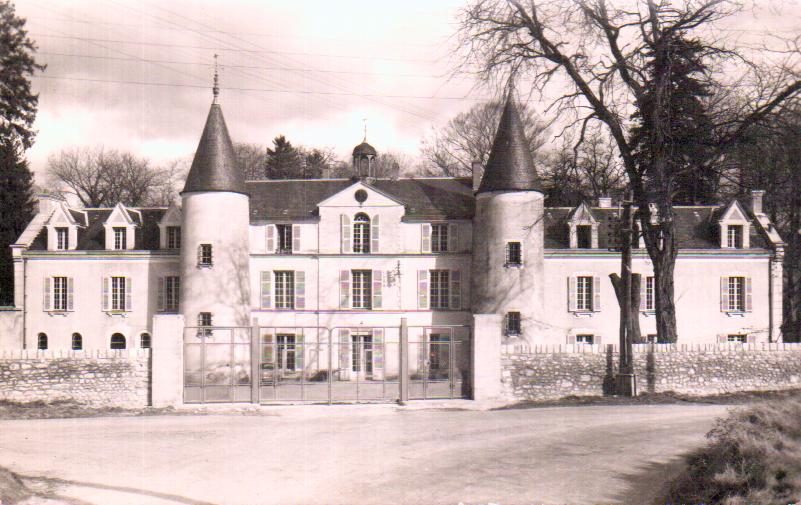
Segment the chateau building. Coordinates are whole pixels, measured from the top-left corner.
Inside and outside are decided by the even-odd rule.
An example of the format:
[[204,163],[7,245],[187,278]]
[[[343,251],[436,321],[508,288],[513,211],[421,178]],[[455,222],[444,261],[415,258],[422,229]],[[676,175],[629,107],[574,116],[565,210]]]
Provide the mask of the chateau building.
[[[615,248],[620,210],[607,199],[570,208],[544,206],[543,189],[527,145],[515,102],[508,100],[483,177],[381,179],[370,176],[376,150],[365,141],[354,149],[352,179],[245,181],[237,163],[221,107],[214,98],[179,204],[166,208],[75,208],[52,196],[40,196],[38,213],[13,247],[15,271],[15,322],[5,324],[0,347],[20,349],[115,349],[149,347],[153,338],[153,319],[160,314],[181,314],[187,327],[246,327],[250,326],[354,328],[350,342],[378,341],[380,334],[358,333],[355,328],[397,326],[404,317],[411,326],[470,326],[474,314],[502,315],[504,338],[535,344],[597,345],[617,342],[620,310],[608,275],[620,270],[620,255]],[[783,243],[762,209],[763,192],[753,191],[750,200],[734,200],[721,205],[676,207],[675,216],[679,251],[675,271],[675,296],[680,343],[713,343],[723,341],[780,342]],[[640,322],[643,334],[655,337],[653,269],[641,242],[633,253],[633,271],[643,275]]]

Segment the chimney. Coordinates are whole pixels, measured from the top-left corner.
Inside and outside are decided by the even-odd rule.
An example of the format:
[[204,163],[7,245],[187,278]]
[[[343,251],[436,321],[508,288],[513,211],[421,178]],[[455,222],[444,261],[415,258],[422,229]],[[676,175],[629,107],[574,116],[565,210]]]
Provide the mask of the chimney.
[[478,191],[483,176],[484,168],[480,161],[472,161],[472,180],[473,178],[472,187],[474,192]]
[[757,215],[763,214],[763,199],[765,192],[764,190],[751,190],[751,202],[752,212]]
[[598,207],[601,208],[612,208],[612,198],[608,196],[598,197]]

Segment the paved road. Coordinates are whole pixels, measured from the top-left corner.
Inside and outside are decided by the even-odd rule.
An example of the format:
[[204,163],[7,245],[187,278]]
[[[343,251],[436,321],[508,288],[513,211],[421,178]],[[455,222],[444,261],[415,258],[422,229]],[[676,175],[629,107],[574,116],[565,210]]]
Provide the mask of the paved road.
[[0,465],[25,476],[28,484],[77,505],[98,504],[166,505],[171,504],[434,504],[629,503],[644,503],[679,455],[701,444],[714,418],[725,413],[726,406],[703,405],[573,407],[485,412],[473,411],[399,411],[390,406],[321,407],[277,409],[260,416],[226,415],[15,421],[0,421]]

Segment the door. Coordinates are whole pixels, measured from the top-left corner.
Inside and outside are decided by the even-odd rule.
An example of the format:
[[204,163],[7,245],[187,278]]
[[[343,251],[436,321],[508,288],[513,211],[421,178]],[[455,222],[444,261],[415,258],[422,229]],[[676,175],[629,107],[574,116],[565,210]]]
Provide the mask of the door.
[[356,332],[351,335],[351,379],[360,380],[371,380],[373,376],[373,337],[372,332]]
[[429,339],[428,380],[447,380],[449,377],[449,372],[451,367],[450,352],[450,338],[448,334],[430,334]]

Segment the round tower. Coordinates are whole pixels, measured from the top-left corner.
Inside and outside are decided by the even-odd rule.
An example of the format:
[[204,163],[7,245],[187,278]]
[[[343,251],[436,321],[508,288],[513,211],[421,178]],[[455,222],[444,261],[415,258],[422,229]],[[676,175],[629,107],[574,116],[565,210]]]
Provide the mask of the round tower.
[[542,324],[544,269],[544,195],[525,136],[525,131],[516,106],[510,94],[505,105],[484,174],[476,194],[476,206],[473,224],[473,257],[471,275],[471,302],[473,314],[498,314],[504,316],[506,335],[519,336],[531,341]]
[[218,89],[215,82],[214,97],[199,144],[182,192],[181,300],[180,307],[186,325],[248,326],[250,317],[249,234],[249,198],[245,191],[244,178],[239,166],[220,106],[217,102]]

